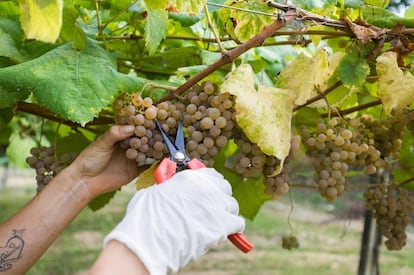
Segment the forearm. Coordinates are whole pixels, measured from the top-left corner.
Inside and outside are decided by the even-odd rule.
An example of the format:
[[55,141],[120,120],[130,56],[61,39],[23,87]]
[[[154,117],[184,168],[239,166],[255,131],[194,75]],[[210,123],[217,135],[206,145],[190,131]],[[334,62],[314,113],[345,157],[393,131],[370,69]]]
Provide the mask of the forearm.
[[0,226],[0,243],[5,246],[0,248],[0,272],[3,274],[23,274],[28,271],[33,264],[40,258],[52,243],[65,228],[80,212],[88,203],[90,199],[86,184],[76,177],[76,174],[70,166],[50,182],[47,187],[30,201],[26,206]]
[[149,275],[148,271],[145,266],[139,258],[127,247],[123,244],[115,240],[109,242],[102,252],[93,266],[89,273],[91,275],[110,275],[114,274],[131,275]]

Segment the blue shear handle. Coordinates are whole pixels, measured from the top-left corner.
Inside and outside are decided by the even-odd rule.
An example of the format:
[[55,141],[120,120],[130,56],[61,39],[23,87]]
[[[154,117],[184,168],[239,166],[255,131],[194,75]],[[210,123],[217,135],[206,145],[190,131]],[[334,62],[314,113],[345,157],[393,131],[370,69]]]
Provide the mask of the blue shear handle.
[[162,183],[170,178],[176,173],[177,163],[167,158],[164,158],[161,162],[156,169],[154,174],[155,180],[157,184],[161,184]]

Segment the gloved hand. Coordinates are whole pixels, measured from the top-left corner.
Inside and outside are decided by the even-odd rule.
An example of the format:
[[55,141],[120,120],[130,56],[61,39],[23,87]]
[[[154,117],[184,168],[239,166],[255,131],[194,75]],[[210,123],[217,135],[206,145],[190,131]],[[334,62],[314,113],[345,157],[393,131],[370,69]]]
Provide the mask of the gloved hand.
[[220,173],[211,168],[202,168],[194,170],[186,170],[178,173],[168,180],[159,185],[154,185],[137,192],[129,203],[125,217],[104,239],[104,245],[114,239],[124,244],[138,256],[152,275],[166,274],[170,272],[176,272],[191,260],[199,257],[233,233],[244,231],[244,219],[238,215],[239,207],[237,202],[232,196],[231,186]]

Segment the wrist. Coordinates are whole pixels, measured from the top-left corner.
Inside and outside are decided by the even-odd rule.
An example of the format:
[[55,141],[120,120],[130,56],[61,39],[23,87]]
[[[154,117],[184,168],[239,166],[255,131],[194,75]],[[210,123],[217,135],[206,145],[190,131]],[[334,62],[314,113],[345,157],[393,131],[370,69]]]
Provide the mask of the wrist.
[[[59,173],[56,177],[54,181],[58,182],[62,192],[65,192],[68,196],[72,196],[77,198],[79,204],[85,206],[95,197],[90,191],[88,184],[88,177],[82,175],[73,163]],[[67,184],[62,184],[62,182],[69,183]]]

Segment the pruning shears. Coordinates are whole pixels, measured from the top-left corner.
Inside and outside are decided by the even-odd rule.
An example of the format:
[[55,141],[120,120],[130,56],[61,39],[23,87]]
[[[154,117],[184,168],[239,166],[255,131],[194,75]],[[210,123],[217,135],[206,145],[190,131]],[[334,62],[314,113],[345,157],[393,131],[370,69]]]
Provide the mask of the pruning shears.
[[[182,121],[179,122],[174,145],[170,137],[164,130],[158,120],[154,120],[165,142],[169,152],[169,157],[163,159],[159,165],[156,169],[154,174],[156,183],[160,184],[172,177],[176,173],[186,169],[197,169],[206,167],[199,159],[195,158],[191,159],[186,153],[185,148],[184,135]],[[251,243],[240,233],[235,233],[228,236],[228,239],[238,248],[245,253],[249,252],[253,247]]]

